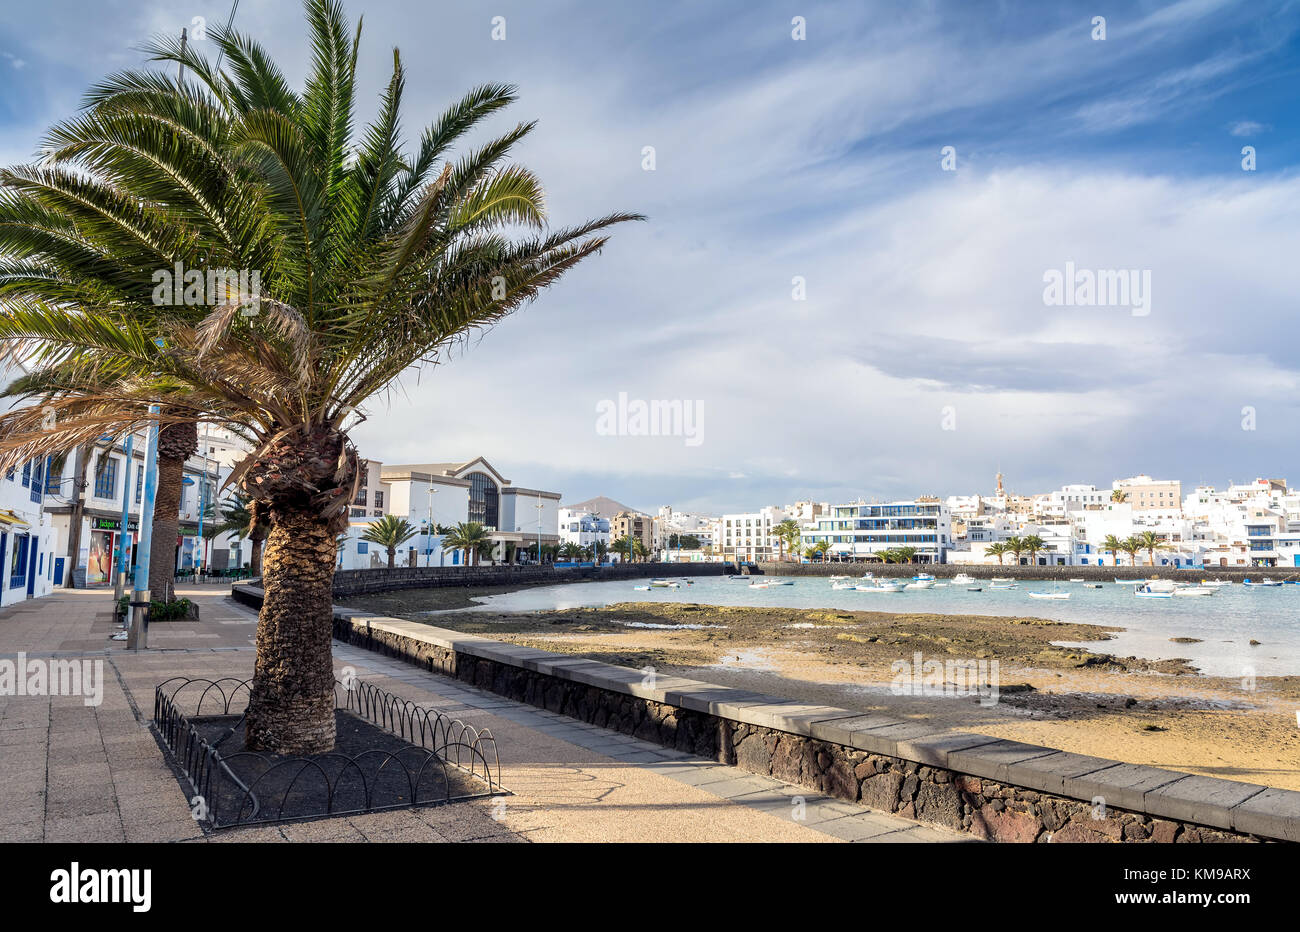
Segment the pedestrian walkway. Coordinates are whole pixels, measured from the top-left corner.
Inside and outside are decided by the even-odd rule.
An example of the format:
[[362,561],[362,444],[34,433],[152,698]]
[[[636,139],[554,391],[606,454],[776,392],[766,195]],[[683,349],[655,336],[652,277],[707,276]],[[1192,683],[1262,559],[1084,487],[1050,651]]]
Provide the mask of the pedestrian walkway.
[[79,697],[0,696],[0,841],[669,841],[884,842],[969,841],[969,837],[924,826],[558,715],[341,643],[334,644],[335,666],[388,691],[493,732],[501,754],[501,782],[511,795],[445,806],[203,834],[148,727],[155,685],[172,676],[248,678],[252,672],[256,614],[228,598],[228,586],[181,586],[180,593],[199,603],[201,619],[154,624],[150,633],[150,651],[137,653],[112,640],[111,592],[75,590],[0,611],[0,657],[103,657],[106,680],[102,705],[88,708]]

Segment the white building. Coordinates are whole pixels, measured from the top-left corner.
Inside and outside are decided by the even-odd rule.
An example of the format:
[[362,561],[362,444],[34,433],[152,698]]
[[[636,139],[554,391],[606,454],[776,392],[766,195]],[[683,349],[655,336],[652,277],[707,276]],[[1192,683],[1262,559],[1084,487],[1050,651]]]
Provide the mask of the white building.
[[781,507],[769,506],[751,513],[723,514],[719,520],[719,536],[712,546],[724,561],[757,562],[776,560],[783,547],[771,533],[773,528],[789,517]]
[[42,507],[45,489],[43,460],[36,460],[10,471],[0,482],[0,607],[27,599],[48,595],[55,587],[55,571],[59,550],[59,539],[56,531]]
[[[61,551],[55,558],[52,578],[56,586],[113,586],[120,548],[125,541],[131,548],[130,567],[134,565],[142,504],[146,437],[141,433],[133,438],[131,459],[127,462],[125,441],[114,442],[105,440],[84,446],[68,454],[48,457],[45,464],[44,510],[58,534]],[[232,554],[239,560],[238,547],[228,534],[208,542],[199,537],[200,510],[205,524],[218,520],[221,501],[229,498],[229,490],[218,500],[218,492],[229,470],[216,459],[195,454],[184,463],[182,493],[178,511],[180,523],[177,544],[171,553],[162,552],[155,541],[150,559],[171,561],[178,571],[193,568],[202,560],[203,565],[224,570],[231,564]],[[127,496],[127,528],[122,529],[123,496]]]
[[339,567],[347,569],[387,566],[387,550],[359,539],[372,521],[388,514],[406,519],[420,531],[397,556],[396,565],[459,565],[469,562],[469,555],[456,551],[442,551],[440,529],[472,521],[484,525],[494,546],[487,562],[524,562],[540,540],[543,547],[559,544],[559,493],[513,485],[481,456],[465,462],[386,465],[376,460],[368,460],[364,477],[351,509],[351,525],[339,555]]
[[953,543],[950,511],[947,504],[936,499],[919,499],[884,503],[857,503],[832,506],[829,514],[820,516],[804,528],[802,539],[803,547],[815,546],[824,540],[829,546],[828,555],[831,559],[877,559],[880,551],[909,547],[915,549],[915,561],[923,563],[943,563]]

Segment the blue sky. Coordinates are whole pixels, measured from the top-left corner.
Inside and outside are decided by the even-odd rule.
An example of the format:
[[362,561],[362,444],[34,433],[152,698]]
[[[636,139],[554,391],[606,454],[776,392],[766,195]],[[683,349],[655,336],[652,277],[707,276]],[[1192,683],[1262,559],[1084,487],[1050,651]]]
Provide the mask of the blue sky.
[[[834,500],[988,491],[999,468],[1013,489],[1028,492],[1146,472],[1198,484],[1295,474],[1297,374],[1295,339],[1300,143],[1295,122],[1300,10],[1293,2],[1059,3],[835,3],[353,2],[348,14],[364,16],[362,101],[374,106],[393,44],[401,47],[409,75],[405,124],[411,136],[466,88],[486,80],[518,83],[522,98],[507,118],[541,121],[518,155],[547,183],[552,222],[565,223],[614,209],[643,211],[651,221],[618,233],[603,255],[439,369],[410,378],[355,431],[363,454],[394,463],[485,455],[516,483],[559,490],[571,501],[602,493],[645,509],[664,503],[719,513],[809,497]],[[224,22],[229,3],[54,2],[0,9],[0,162],[29,160],[46,125],[75,109],[85,87],[108,71],[140,64],[139,44],[156,31],[177,32],[196,16]],[[1042,275],[1069,262],[1081,268],[1150,270],[1152,313],[1139,317],[1122,307],[1046,307]],[[700,445],[675,437],[603,436],[596,431],[596,405],[625,391],[633,399],[697,400],[704,410]],[[299,80],[309,51],[296,4],[241,0],[235,25],[259,36]],[[956,148],[957,171],[941,171],[942,147]],[[1257,170],[1243,172],[1241,148],[1255,146]],[[506,40],[492,40],[492,16],[505,16]],[[806,40],[792,40],[792,16],[805,18]],[[642,170],[642,147],[655,147],[655,171]],[[1091,39],[1096,15],[1106,17],[1106,40]],[[803,278],[807,300],[792,300],[794,277]]]

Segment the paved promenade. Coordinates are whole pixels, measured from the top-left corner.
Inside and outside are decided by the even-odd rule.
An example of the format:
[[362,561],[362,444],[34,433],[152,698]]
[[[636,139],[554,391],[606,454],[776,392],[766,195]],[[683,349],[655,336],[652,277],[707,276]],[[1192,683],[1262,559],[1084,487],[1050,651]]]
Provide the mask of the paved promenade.
[[134,653],[112,640],[111,591],[63,590],[51,597],[0,610],[0,660],[17,656],[104,659],[103,704],[87,707],[80,697],[0,696],[0,841],[216,841],[635,841],[910,842],[968,841],[970,837],[933,829],[521,704],[359,649],[335,643],[335,668],[351,667],[365,681],[493,732],[501,750],[501,783],[513,795],[446,806],[203,834],[147,725],[155,685],[172,676],[251,677],[256,615],[228,598],[228,585],[180,587],[179,593],[198,602],[202,619],[153,624],[149,651]]

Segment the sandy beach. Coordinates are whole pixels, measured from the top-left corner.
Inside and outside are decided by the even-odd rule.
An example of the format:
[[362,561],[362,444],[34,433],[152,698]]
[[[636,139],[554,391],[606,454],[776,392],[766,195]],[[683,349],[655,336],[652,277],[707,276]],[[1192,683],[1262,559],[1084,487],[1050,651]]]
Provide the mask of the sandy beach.
[[[1104,649],[1116,628],[1030,618],[712,606],[690,604],[626,603],[599,608],[516,613],[456,612],[486,590],[413,590],[347,600],[356,607],[511,642],[637,668],[653,666],[657,671],[862,711],[884,711],[907,718],[1124,761],[1300,790],[1300,677],[1261,677],[1253,683],[1201,675],[1184,661],[1114,656]],[[895,682],[899,662],[912,662],[918,653],[926,660],[998,661],[998,697],[993,705],[954,688],[933,690],[940,695],[899,694]],[[1089,642],[1091,649],[1056,647],[1053,642]]]

